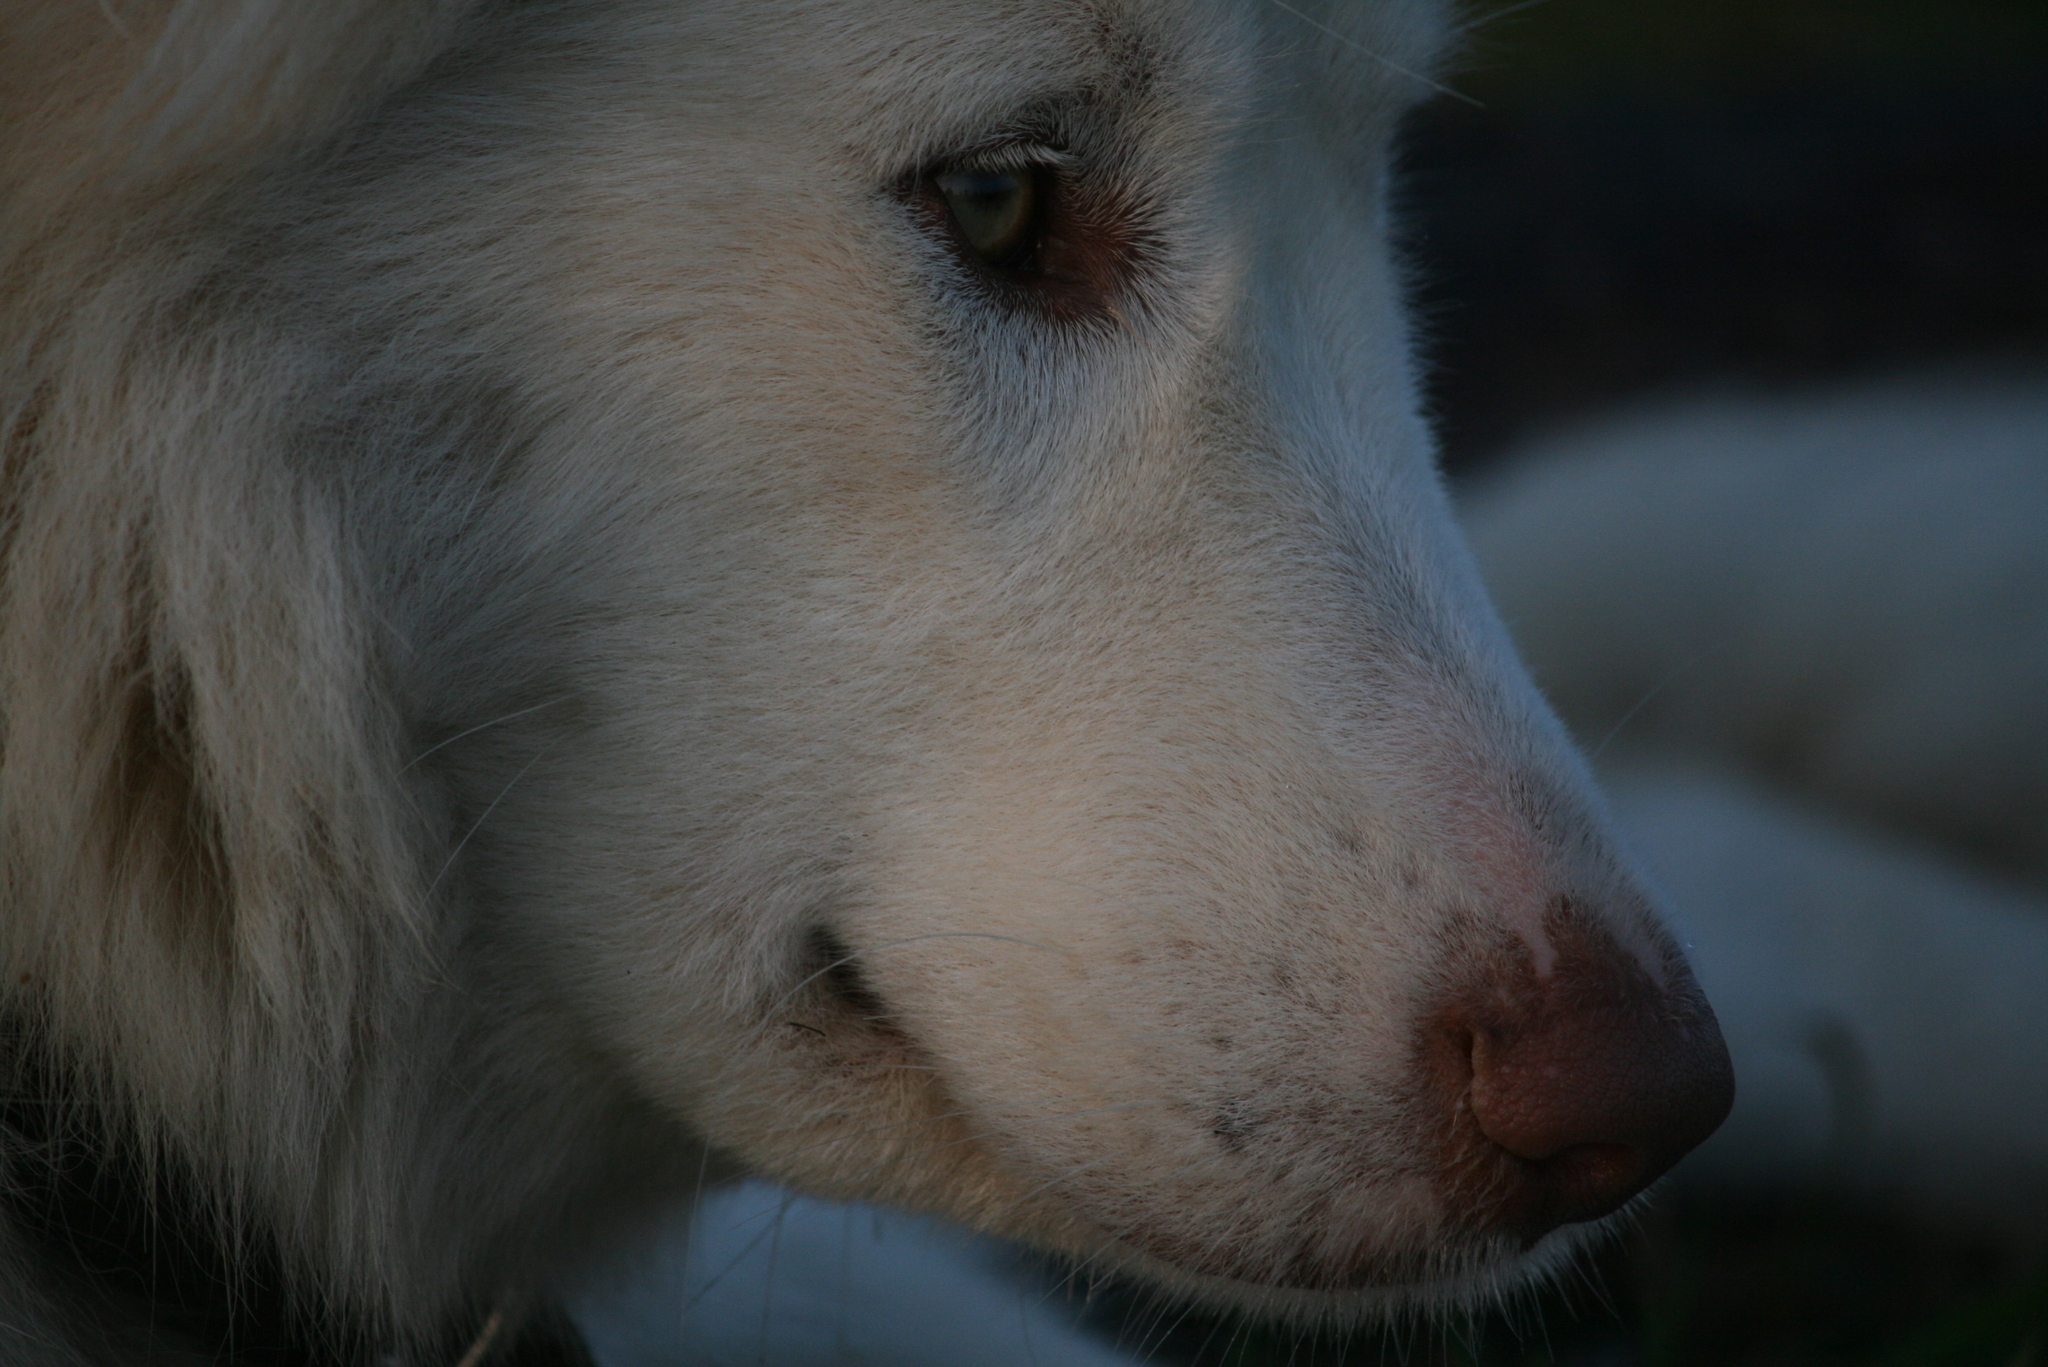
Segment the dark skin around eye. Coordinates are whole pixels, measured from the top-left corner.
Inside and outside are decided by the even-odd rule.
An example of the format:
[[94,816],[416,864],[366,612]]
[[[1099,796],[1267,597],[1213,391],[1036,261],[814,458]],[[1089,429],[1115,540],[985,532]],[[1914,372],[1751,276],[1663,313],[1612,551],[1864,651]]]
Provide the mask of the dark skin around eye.
[[1028,251],[1036,213],[1037,196],[1033,177],[1028,172],[1003,170],[966,170],[940,174],[935,181],[967,246],[990,264],[1009,264]]

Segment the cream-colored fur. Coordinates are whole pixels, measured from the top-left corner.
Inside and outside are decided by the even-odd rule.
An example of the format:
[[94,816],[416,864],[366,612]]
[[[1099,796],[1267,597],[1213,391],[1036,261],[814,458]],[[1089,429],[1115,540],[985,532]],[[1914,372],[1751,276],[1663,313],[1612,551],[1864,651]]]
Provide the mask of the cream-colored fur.
[[[890,1200],[1152,1276],[1189,1293],[1314,1316],[1482,1295],[1556,1263],[1578,1234],[1519,1244],[1462,1230],[1430,1187],[1407,1081],[1418,1012],[1468,960],[1507,945],[1547,963],[1542,888],[1568,883],[1647,964],[1662,934],[1609,847],[1583,770],[1514,662],[1457,544],[1417,417],[1384,219],[1385,140],[1440,38],[1431,5],[1132,0],[477,4],[54,1],[9,11],[0,100],[0,431],[6,434],[0,987],[11,1089],[39,1104],[53,1077],[90,1138],[187,1174],[218,1218],[271,1244],[300,1294],[407,1342],[566,1276],[636,1210],[735,1162],[820,1192]],[[1109,301],[1078,318],[1002,305],[919,219],[899,189],[937,159],[1018,137],[1052,142],[1131,234]],[[89,1336],[45,1325],[51,1362],[94,1358]],[[0,1288],[0,1322],[41,1296],[26,1275]]]

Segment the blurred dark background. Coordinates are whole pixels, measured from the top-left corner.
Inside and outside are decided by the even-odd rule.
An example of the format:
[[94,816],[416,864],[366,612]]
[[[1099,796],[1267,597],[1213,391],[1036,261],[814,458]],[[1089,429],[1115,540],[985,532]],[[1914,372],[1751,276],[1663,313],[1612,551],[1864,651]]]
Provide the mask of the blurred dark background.
[[1451,470],[1465,473],[1525,432],[1662,386],[1708,377],[1787,386],[1959,354],[1994,354],[2048,348],[2048,0],[1490,0],[1466,10],[1468,33],[1451,85],[1472,102],[1439,97],[1415,116],[1406,141],[1403,217],[1434,374],[1432,394]]

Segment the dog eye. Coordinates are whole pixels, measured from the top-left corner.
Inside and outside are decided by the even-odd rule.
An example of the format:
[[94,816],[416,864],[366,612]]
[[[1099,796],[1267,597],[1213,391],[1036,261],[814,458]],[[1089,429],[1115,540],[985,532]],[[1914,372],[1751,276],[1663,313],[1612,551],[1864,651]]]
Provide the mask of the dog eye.
[[935,178],[936,188],[945,202],[962,240],[977,256],[993,266],[1020,266],[1031,256],[1037,234],[1041,194],[1039,173],[1026,169],[971,169],[942,173]]

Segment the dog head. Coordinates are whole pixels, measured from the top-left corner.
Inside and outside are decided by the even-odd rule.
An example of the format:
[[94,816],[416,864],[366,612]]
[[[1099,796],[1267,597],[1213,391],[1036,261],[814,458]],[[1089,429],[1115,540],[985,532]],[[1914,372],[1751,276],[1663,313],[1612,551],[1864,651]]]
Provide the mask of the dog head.
[[[640,1107],[759,1170],[820,1191],[902,1202],[1233,1302],[1337,1318],[1409,1299],[1467,1299],[1549,1265],[1719,1123],[1731,1084],[1712,1014],[1610,837],[1586,772],[1515,661],[1456,540],[1418,410],[1386,223],[1387,141],[1434,59],[1440,20],[1429,5],[1118,0],[604,3],[478,8],[354,81],[371,92],[229,156],[168,246],[108,248],[132,275],[132,359],[63,372],[116,432],[98,478],[132,513],[131,580],[15,598],[15,631],[149,588],[131,635],[176,808],[205,810],[190,890],[223,930],[181,949],[201,1061],[252,1031],[354,934],[436,966],[307,1007],[344,1041],[369,1028],[413,1043],[322,1056],[408,1075],[381,1112],[340,1084],[305,1102],[326,1156],[271,1185],[369,1187],[399,1109],[463,1113],[520,1195],[493,1196],[488,1218],[530,1240],[555,1172],[603,1168],[610,1142],[546,1115],[576,1097]],[[143,1022],[100,1046],[169,1112],[184,1067],[220,1114],[259,1103],[140,1039]],[[119,985],[18,951],[56,1030]],[[29,508],[22,525],[81,537],[78,496]],[[37,402],[34,441],[68,432],[62,384]],[[477,1150],[422,1138],[410,1181]],[[103,414],[114,379],[162,408]],[[325,908],[263,921],[254,898]]]

